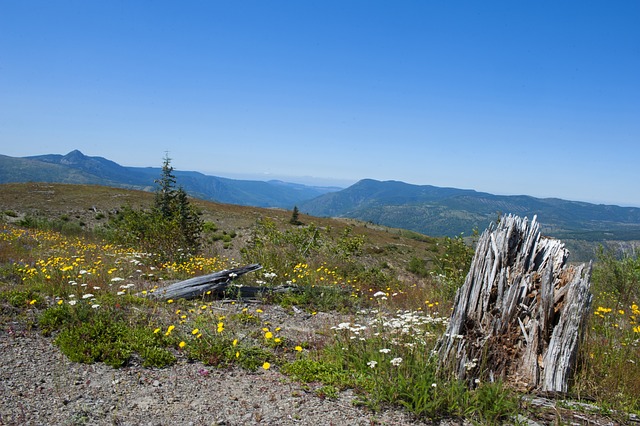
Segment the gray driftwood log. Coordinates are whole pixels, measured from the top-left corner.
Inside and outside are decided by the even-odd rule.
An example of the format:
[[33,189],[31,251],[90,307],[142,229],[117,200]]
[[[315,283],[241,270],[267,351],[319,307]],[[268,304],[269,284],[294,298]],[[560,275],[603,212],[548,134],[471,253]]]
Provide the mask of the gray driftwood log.
[[441,368],[448,368],[460,379],[469,381],[502,379],[522,389],[563,393],[567,392],[586,316],[591,303],[590,282],[591,265],[568,266],[567,262],[568,252],[561,241],[541,236],[535,215],[531,221],[510,215],[501,220],[497,226],[492,225],[480,237],[472,264],[464,284],[458,291],[454,308],[445,334],[436,348]]
[[171,299],[191,299],[201,297],[210,291],[214,295],[221,295],[226,291],[230,283],[235,279],[247,273],[255,271],[263,267],[259,264],[251,264],[245,266],[221,271],[197,277],[174,283],[166,287],[158,289],[148,296],[158,299],[166,300]]

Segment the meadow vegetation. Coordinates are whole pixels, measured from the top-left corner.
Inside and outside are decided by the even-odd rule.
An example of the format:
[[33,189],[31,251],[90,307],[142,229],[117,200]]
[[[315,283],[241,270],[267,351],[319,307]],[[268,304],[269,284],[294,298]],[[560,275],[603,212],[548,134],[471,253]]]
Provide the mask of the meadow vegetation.
[[[463,283],[474,250],[460,237],[434,240],[424,237],[425,249],[404,254],[409,259],[402,271],[387,260],[375,260],[377,252],[395,253],[354,227],[322,224],[308,217],[289,223],[286,211],[281,221],[263,214],[247,229],[230,229],[202,218],[207,214],[191,206],[170,183],[165,188],[171,199],[164,214],[160,195],[145,209],[131,207],[101,219],[95,227],[62,227],[69,220],[31,216],[18,222],[15,208],[4,214],[0,227],[0,316],[3,326],[17,320],[48,337],[72,360],[85,363],[102,362],[117,367],[137,362],[150,367],[165,367],[181,359],[192,359],[217,368],[239,367],[255,371],[277,369],[297,382],[322,384],[314,392],[329,399],[345,388],[356,389],[359,403],[377,411],[389,405],[400,405],[419,418],[465,417],[481,424],[512,423],[523,406],[522,396],[511,389],[508,383],[473,380],[471,384],[452,380],[446,372],[437,370],[432,351],[446,325],[456,289]],[[580,352],[572,394],[581,399],[594,402],[603,410],[640,413],[640,256],[620,259],[601,251],[593,276],[594,302]],[[246,263],[262,263],[263,270],[239,280],[238,285],[273,287],[285,285],[297,291],[267,294],[257,304],[246,305],[231,295],[226,309],[213,299],[155,301],[145,297],[166,283]],[[274,305],[304,311],[309,315],[334,312],[340,320],[307,340],[288,332],[285,326],[264,321],[263,308]],[[226,255],[220,243],[240,246],[235,257]],[[197,224],[181,222],[180,211]]]

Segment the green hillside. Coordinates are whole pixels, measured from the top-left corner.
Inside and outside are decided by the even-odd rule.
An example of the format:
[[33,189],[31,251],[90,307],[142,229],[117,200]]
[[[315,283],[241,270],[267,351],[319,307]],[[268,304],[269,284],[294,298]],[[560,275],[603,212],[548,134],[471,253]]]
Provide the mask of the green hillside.
[[[86,156],[77,149],[65,155],[51,154],[19,158],[0,155],[0,183],[23,182],[46,182],[92,184],[149,191],[154,189],[154,181],[160,174],[160,167],[126,167],[101,157]],[[252,206],[290,208],[299,203],[338,189],[330,187],[319,187],[275,181],[266,182],[262,181],[238,180],[206,175],[198,172],[175,170],[176,177],[185,190],[194,197],[217,202]]]
[[[545,234],[563,239],[571,250],[573,260],[587,260],[593,257],[599,245],[614,248],[617,252],[633,251],[640,240],[640,209],[557,199],[541,199],[525,195],[501,196],[466,189],[446,188],[427,185],[413,185],[397,181],[382,182],[370,179],[364,179],[346,189],[310,186],[285,182],[238,180],[206,175],[198,172],[176,170],[174,174],[187,193],[199,199],[235,205],[291,209],[297,205],[301,212],[318,217],[352,218],[365,222],[413,231],[424,235],[445,236],[470,235],[474,229],[482,230],[505,213],[530,217],[537,216]],[[88,184],[151,191],[155,185],[154,181],[160,174],[160,167],[125,167],[104,158],[87,156],[76,150],[64,155],[53,154],[22,158],[0,156],[0,183],[19,182],[50,182]]]
[[550,236],[563,239],[572,252],[572,260],[586,260],[593,258],[599,245],[610,247],[618,251],[633,251],[640,243],[640,209],[555,199],[540,199],[528,196],[500,196],[468,190],[413,185],[395,181],[383,182],[365,179],[342,191],[323,195],[302,204],[299,210],[310,215],[329,217],[349,217],[368,222],[415,231],[426,235],[443,236],[469,235],[475,229],[482,231],[490,222],[498,220],[500,215],[509,213],[530,217],[536,215],[544,233]]

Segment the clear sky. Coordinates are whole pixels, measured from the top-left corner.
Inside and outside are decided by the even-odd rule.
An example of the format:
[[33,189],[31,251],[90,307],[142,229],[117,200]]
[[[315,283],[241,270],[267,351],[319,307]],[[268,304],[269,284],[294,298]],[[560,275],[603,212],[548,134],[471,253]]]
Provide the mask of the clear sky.
[[520,194],[640,207],[640,1],[452,1],[298,0],[284,1],[0,0],[0,154],[18,157],[51,153],[64,154],[76,148],[88,155],[105,157],[126,166],[160,166],[167,150],[175,168],[222,176],[301,177],[329,178],[343,184],[366,178],[472,189],[499,194]]

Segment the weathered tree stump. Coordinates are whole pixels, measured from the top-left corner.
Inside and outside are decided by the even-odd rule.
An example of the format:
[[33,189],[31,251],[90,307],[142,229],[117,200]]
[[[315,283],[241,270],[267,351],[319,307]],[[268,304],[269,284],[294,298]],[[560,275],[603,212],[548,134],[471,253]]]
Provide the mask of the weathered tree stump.
[[441,368],[450,369],[458,379],[471,381],[503,379],[521,389],[563,393],[567,392],[578,349],[579,340],[591,302],[590,285],[591,265],[570,266],[566,264],[568,253],[561,241],[541,236],[535,215],[531,223],[525,218],[510,215],[503,218],[497,226],[492,225],[480,237],[471,267],[464,284],[457,292],[455,304],[446,333],[436,347]]

